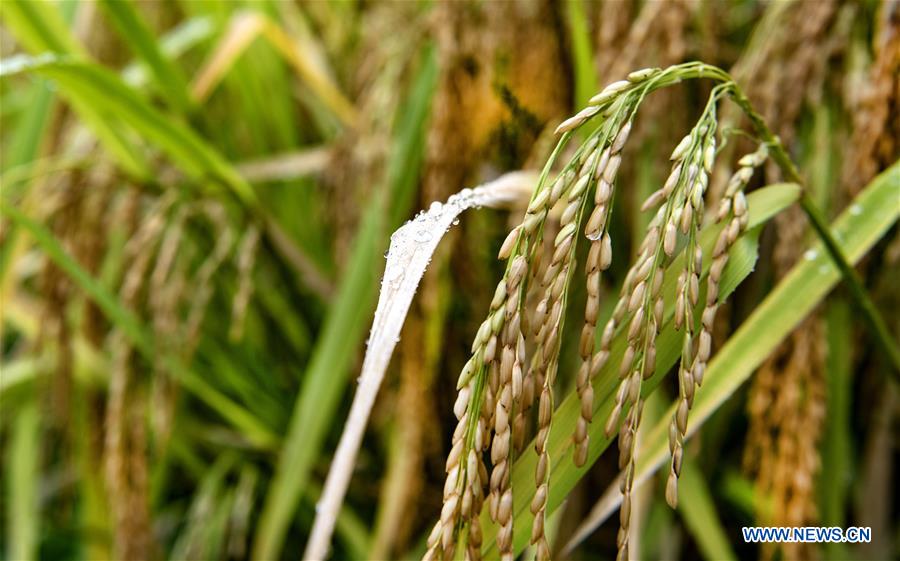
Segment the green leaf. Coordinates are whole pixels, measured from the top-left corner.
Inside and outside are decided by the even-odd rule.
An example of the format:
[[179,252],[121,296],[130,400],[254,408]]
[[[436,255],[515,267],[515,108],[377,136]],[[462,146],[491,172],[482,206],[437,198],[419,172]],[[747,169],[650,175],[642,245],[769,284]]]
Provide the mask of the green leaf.
[[[40,83],[32,85],[28,94],[31,101],[13,132],[9,154],[3,154],[3,173],[0,179],[5,197],[15,197],[23,180],[6,181],[7,170],[22,167],[33,168],[38,154],[40,142],[44,135],[54,96],[47,84]],[[0,298],[6,298],[6,276],[9,270],[9,266],[19,246],[17,230],[11,228],[6,234],[0,253]]]
[[[683,468],[679,483],[679,511],[687,527],[700,549],[705,559],[712,561],[721,561],[736,560],[737,556],[731,547],[714,505],[711,494],[696,463],[692,459],[684,457]],[[666,417],[663,422],[669,422],[670,418]]]
[[[105,134],[119,134],[120,129],[110,125],[128,125],[143,137],[165,151],[184,172],[200,180],[215,179],[230,189],[250,213],[263,222],[267,222],[267,217],[250,185],[224,157],[188,126],[159,111],[112,72],[96,64],[47,55],[36,57],[15,56],[0,63],[0,77],[14,75],[24,72],[34,72],[58,82],[63,92],[76,108],[87,108],[81,115],[101,139],[109,141],[107,146],[113,149],[125,169],[146,179],[150,175],[142,171],[144,164],[130,165],[128,149]],[[289,238],[282,236],[275,247],[287,263],[312,287],[320,290],[323,283],[317,270]],[[267,223],[268,234],[274,235],[275,223]]]
[[135,9],[130,0],[102,0],[101,5],[120,33],[122,39],[144,62],[155,77],[157,84],[166,97],[170,105],[180,113],[188,113],[191,104],[187,91],[187,83],[184,76],[161,49],[160,44]]
[[388,166],[386,181],[391,196],[386,201],[381,195],[368,206],[354,244],[352,255],[320,335],[315,344],[293,412],[279,462],[262,511],[252,554],[253,559],[275,559],[279,555],[287,529],[314,463],[320,456],[324,439],[333,422],[335,411],[347,388],[350,361],[361,342],[370,319],[378,289],[378,269],[387,240],[385,232],[391,231],[408,211],[414,194],[423,150],[425,128],[430,102],[437,77],[437,63],[434,50],[429,48],[408,100],[399,113],[393,150]]
[[[214,27],[210,18],[204,17],[195,17],[184,21],[158,39],[158,49],[167,59],[176,59],[191,48],[213,35]],[[132,87],[139,87],[145,84],[148,79],[145,65],[135,61],[127,66],[122,72],[123,80]]]
[[[123,83],[118,76],[99,65],[67,58],[49,57],[38,57],[27,60],[18,60],[13,64],[7,62],[0,71],[0,76],[14,75],[27,70],[56,81],[65,95],[78,107],[87,106],[97,107],[104,124],[110,119],[131,126],[144,138],[164,150],[184,172],[199,179],[213,177],[231,189],[240,200],[252,208],[256,208],[256,198],[250,186],[222,156],[190,128],[162,113],[136,92]],[[93,120],[89,122],[99,136],[100,131]]]
[[[827,378],[825,427],[821,445],[822,467],[819,479],[821,521],[824,526],[846,527],[847,503],[852,479],[854,454],[851,422],[853,387],[852,364],[853,320],[850,306],[842,299],[835,299],[826,311],[827,347],[826,374]],[[830,543],[824,545],[826,559],[833,560],[846,559],[848,553],[846,544]]]
[[35,403],[29,402],[18,411],[13,426],[12,442],[6,458],[6,472],[3,477],[7,487],[7,559],[38,559],[38,507],[39,447],[41,440],[39,411]]
[[[621,333],[612,344],[610,360],[594,381],[595,400],[594,421],[590,427],[590,442],[587,464],[577,469],[572,460],[572,436],[577,419],[580,415],[580,401],[574,392],[569,394],[555,411],[547,447],[551,459],[549,495],[547,513],[552,513],[612,441],[603,434],[605,421],[612,409],[618,380],[617,368],[626,347],[625,333]],[[533,519],[529,506],[534,492],[534,474],[536,456],[533,452],[533,443],[524,448],[525,452],[513,467],[512,479],[515,519],[514,549],[517,554],[527,545],[531,527]],[[749,226],[757,235],[759,226],[798,199],[799,187],[794,184],[779,184],[756,191],[748,196],[750,217]],[[746,235],[739,239],[730,253],[730,258],[720,283],[720,297],[724,297],[752,271],[756,260],[756,235]],[[669,305],[666,310],[666,323],[657,341],[657,367],[655,375],[643,384],[643,394],[648,394],[654,390],[664,375],[680,356],[681,336],[672,326],[673,306]],[[666,270],[663,288],[665,301],[671,304],[674,300],[677,276],[682,271],[684,255],[680,254]],[[704,274],[708,269],[710,252],[722,225],[706,227],[701,233],[700,239],[704,254]],[[496,525],[490,522],[488,512],[482,514],[482,527],[484,531],[485,555],[492,556],[495,545]],[[672,414],[667,413],[665,420],[666,427]]]
[[[9,154],[3,163],[4,171],[18,166],[32,163],[38,157],[39,145],[49,118],[53,94],[50,88],[44,83],[33,84],[27,95],[30,100],[14,131]],[[14,183],[6,183],[3,187],[7,189],[13,187]]]
[[27,0],[4,0],[0,5],[0,13],[3,17],[3,24],[14,32],[18,41],[31,52],[38,53],[49,51],[60,54],[68,54],[80,57],[87,57],[86,51],[70,31],[58,9],[51,2],[38,2]]
[[[0,1],[0,10],[4,23],[27,49],[34,54],[47,54],[52,53],[71,56],[77,59],[85,59],[88,54],[67,28],[60,14],[50,3],[18,0]],[[126,136],[120,128],[106,121],[90,99],[70,98],[72,105],[116,159],[125,171],[139,178],[150,178],[150,168],[143,156]],[[0,66],[7,67],[12,59],[7,59]],[[13,57],[23,61],[24,57]]]
[[593,54],[591,48],[591,36],[589,28],[589,23],[582,0],[568,0],[565,4],[571,44],[575,84],[575,97],[574,102],[576,107],[583,107],[596,92],[597,86],[597,80]]

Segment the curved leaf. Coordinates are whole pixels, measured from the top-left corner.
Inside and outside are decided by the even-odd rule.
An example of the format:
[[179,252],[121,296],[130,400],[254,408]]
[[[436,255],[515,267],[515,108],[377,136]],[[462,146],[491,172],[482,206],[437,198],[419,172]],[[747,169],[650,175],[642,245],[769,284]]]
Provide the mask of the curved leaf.
[[222,156],[191,129],[163,114],[136,92],[123,83],[118,76],[99,65],[63,57],[45,57],[18,59],[14,65],[7,62],[0,73],[2,77],[26,71],[33,72],[55,81],[59,84],[63,93],[78,104],[90,104],[98,109],[102,117],[119,121],[132,127],[143,137],[164,150],[184,172],[199,179],[207,177],[215,179],[230,188],[241,201],[256,208],[256,198],[250,186]]

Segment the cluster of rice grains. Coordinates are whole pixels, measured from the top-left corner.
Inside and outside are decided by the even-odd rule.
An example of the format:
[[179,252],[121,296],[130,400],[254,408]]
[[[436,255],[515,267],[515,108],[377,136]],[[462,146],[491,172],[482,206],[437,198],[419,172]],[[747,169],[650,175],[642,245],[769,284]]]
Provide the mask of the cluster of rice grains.
[[[716,105],[721,98],[733,92],[734,85],[729,80],[713,88],[707,107],[696,126],[674,150],[672,172],[663,187],[649,197],[642,209],[658,209],[625,280],[619,300],[595,347],[597,322],[600,311],[600,275],[612,262],[612,241],[607,230],[618,170],[636,111],[647,94],[689,76],[703,75],[704,67],[683,64],[666,70],[644,69],[608,86],[583,110],[557,127],[562,136],[547,164],[521,224],[509,233],[498,256],[508,262],[504,278],[498,285],[487,317],[477,331],[470,359],[461,371],[454,411],[458,421],[447,462],[443,509],[430,535],[425,559],[451,558],[460,546],[466,559],[480,559],[482,543],[481,510],[487,498],[490,517],[498,526],[496,545],[501,559],[513,560],[513,492],[510,481],[514,455],[522,452],[531,407],[537,397],[535,492],[529,508],[534,516],[530,539],[538,559],[550,559],[551,552],[544,531],[551,459],[547,448],[554,405],[554,387],[569,286],[576,267],[576,246],[581,232],[589,244],[585,266],[587,300],[579,346],[581,362],[575,381],[581,407],[573,435],[573,463],[579,467],[588,463],[589,427],[595,410],[593,380],[609,360],[613,339],[620,334],[627,337],[627,348],[618,369],[621,380],[614,409],[606,423],[606,434],[611,437],[625,414],[619,433],[620,468],[624,470],[619,559],[628,557],[628,533],[634,465],[634,442],[641,415],[641,382],[655,373],[656,338],[666,319],[663,292],[664,272],[682,242],[687,258],[678,280],[674,323],[685,335],[679,372],[680,402],[670,432],[672,459],[666,498],[674,508],[688,414],[711,352],[710,332],[718,301],[718,287],[730,248],[747,224],[747,205],[742,191],[756,168],[766,160],[765,147],[743,158],[718,208],[717,219],[725,223],[714,246],[699,328],[695,328],[703,261],[699,238],[709,174],[716,155]],[[549,172],[567,144],[577,133],[586,139],[553,180]],[[544,227],[551,208],[561,208],[558,232],[544,255]],[[581,128],[597,116],[600,123],[589,133]],[[524,307],[526,300],[538,302],[532,313]],[[490,473],[484,458],[490,449]]]

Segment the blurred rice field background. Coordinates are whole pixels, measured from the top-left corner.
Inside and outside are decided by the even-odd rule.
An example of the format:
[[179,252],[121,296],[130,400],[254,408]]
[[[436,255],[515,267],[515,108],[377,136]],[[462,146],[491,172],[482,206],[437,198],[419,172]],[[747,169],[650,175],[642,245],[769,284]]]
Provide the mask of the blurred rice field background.
[[[515,170],[539,171],[555,146],[554,128],[607,84],[637,69],[699,60],[729,70],[788,149],[830,222],[878,177],[897,193],[885,203],[900,209],[900,3],[895,0],[316,1],[312,0],[3,0],[0,4],[0,185],[0,365],[0,559],[295,559],[302,555],[360,372],[392,231],[432,203]],[[890,559],[898,555],[898,377],[839,285],[769,351],[745,348],[758,359],[687,445],[679,509],[665,506],[665,475],[649,479],[638,499],[639,559]],[[496,251],[527,207],[527,197],[509,206],[469,212],[445,235],[418,289],[373,412],[336,525],[331,554],[334,559],[419,559],[441,508],[457,378],[504,269]],[[654,94],[643,106],[624,156],[610,228],[618,241],[612,268],[603,278],[606,317],[651,217],[638,207],[668,176],[669,154],[702,112],[711,84],[696,80]],[[718,350],[804,257],[815,238],[796,204],[780,212],[761,230],[752,271],[719,312],[712,340]],[[618,515],[567,545],[619,472],[614,453],[606,453],[574,479],[562,505],[547,518],[553,559],[614,559]],[[884,233],[869,233],[857,270],[897,342],[900,331],[900,241],[895,215]],[[871,544],[744,544],[739,529],[746,525],[872,527]],[[580,318],[563,331],[557,387],[559,401],[575,389]],[[711,182],[719,189],[751,142],[736,133],[722,149]],[[679,389],[664,381],[648,400],[644,415],[660,418]],[[742,126],[739,111],[725,105],[719,116],[722,130]],[[769,164],[751,188],[787,180]],[[778,328],[778,314],[754,320],[761,330]],[[584,286],[571,296],[583,311]]]

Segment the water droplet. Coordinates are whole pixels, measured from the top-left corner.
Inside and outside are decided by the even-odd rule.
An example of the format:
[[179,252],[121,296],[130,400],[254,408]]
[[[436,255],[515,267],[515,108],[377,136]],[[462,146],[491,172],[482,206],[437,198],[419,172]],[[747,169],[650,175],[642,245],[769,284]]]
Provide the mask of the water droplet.
[[430,204],[429,210],[428,208],[429,213],[436,213],[441,211],[442,205],[440,202],[436,201]]
[[452,222],[452,226],[453,224],[454,226],[459,224],[459,218],[454,218]]
[[393,282],[399,279],[403,276],[403,267],[394,266],[390,267],[385,271],[383,280],[387,282]]
[[856,216],[860,215],[863,211],[862,207],[858,204],[853,204],[850,208],[850,214]]
[[601,239],[602,237],[602,232],[599,231],[586,235],[587,239],[591,241],[597,241]]
[[809,261],[816,259],[817,255],[818,255],[816,250],[815,250],[809,249],[811,250],[807,250],[804,254],[804,258]]
[[431,233],[424,229],[419,229],[416,233],[414,238],[416,242],[421,243],[426,243],[431,241],[432,237]]

